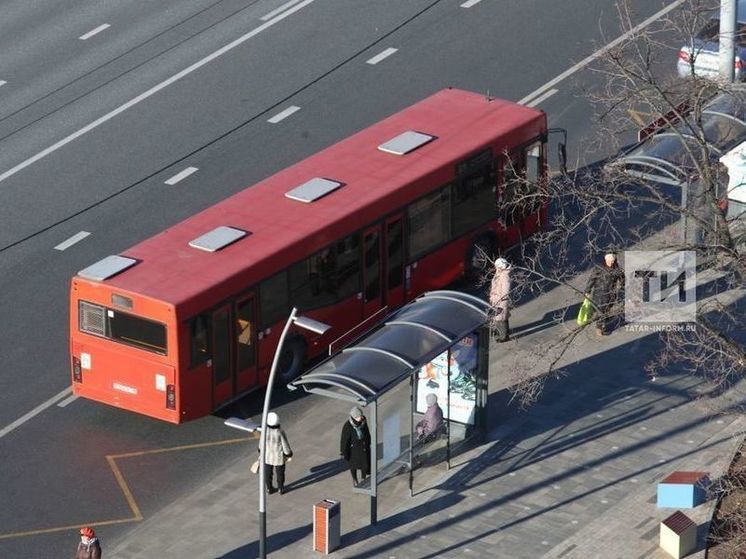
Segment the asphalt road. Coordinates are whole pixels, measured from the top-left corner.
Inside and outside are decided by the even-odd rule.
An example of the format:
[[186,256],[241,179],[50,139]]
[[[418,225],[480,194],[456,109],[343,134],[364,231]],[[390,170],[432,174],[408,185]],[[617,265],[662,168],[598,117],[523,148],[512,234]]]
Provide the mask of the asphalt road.
[[[216,415],[177,427],[84,400],[68,401],[67,292],[71,275],[104,256],[118,252],[278,170],[444,87],[453,86],[519,101],[589,55],[619,33],[612,0],[550,2],[546,0],[312,0],[220,1],[190,0],[67,2],[17,0],[3,3],[0,25],[0,280],[0,356],[0,530],[0,557],[60,557],[71,554],[77,537],[68,527],[97,522],[103,540],[125,537],[138,512],[148,516],[235,459],[247,447],[232,443],[197,446],[237,438]],[[579,153],[591,158],[605,155],[592,141],[593,125],[579,89],[599,78],[582,70],[553,87],[559,90],[538,105],[549,113],[550,125],[569,129],[571,161]],[[661,9],[662,3],[637,0],[639,22]],[[189,166],[199,170],[173,186],[164,182]],[[242,413],[255,412],[259,404],[256,394],[238,404]],[[301,109],[275,124],[267,121],[292,105]],[[82,231],[91,234],[62,250],[54,248]],[[375,64],[367,62],[390,47],[398,50]],[[290,406],[309,405],[301,399]]]

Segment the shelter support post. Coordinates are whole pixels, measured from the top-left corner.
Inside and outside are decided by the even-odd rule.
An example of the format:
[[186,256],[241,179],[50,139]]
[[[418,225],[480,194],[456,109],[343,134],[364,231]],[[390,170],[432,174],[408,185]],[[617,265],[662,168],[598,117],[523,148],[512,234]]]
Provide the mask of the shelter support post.
[[416,389],[415,377],[417,376],[417,369],[410,376],[410,396],[409,394],[410,408],[409,412],[410,424],[409,451],[409,481],[409,487],[410,497],[413,497],[413,487],[414,453],[413,451],[415,438],[414,416],[415,410],[414,397],[414,393]]
[[378,411],[378,404],[377,399],[372,402],[371,413],[371,422],[372,426],[371,433],[371,444],[370,485],[371,489],[370,502],[370,524],[373,525],[377,524],[377,484],[378,452],[377,429],[378,423],[377,419]]

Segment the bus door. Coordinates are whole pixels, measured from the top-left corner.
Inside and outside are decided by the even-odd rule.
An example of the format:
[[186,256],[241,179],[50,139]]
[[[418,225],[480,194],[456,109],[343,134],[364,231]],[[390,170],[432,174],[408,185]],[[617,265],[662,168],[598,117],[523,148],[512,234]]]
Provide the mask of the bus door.
[[391,309],[396,308],[402,305],[404,301],[404,252],[403,217],[401,214],[396,216],[388,218],[385,224],[385,252],[384,271],[386,295],[385,302]]
[[213,311],[211,320],[212,324],[212,364],[213,386],[213,409],[232,398],[235,392],[235,376],[231,352],[232,342],[232,334],[231,305],[226,305]]
[[525,150],[525,189],[528,199],[523,209],[523,217],[521,226],[524,238],[528,237],[535,233],[542,228],[542,218],[547,216],[542,216],[543,200],[542,184],[545,176],[545,167],[542,143],[537,141]]
[[235,338],[236,388],[237,393],[244,392],[258,383],[257,372],[257,330],[255,298],[253,294],[238,300],[235,313]]
[[365,230],[363,238],[363,318],[367,318],[382,308],[383,304],[382,276],[381,255],[381,226],[380,224]]

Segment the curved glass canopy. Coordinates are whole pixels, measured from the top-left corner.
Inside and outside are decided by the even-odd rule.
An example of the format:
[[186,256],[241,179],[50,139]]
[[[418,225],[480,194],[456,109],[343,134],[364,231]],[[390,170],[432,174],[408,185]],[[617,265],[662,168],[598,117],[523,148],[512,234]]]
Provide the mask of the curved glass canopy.
[[353,344],[336,353],[289,384],[290,389],[302,388],[306,391],[366,405],[396,385],[461,339],[487,322],[490,305],[477,297],[462,292],[441,290],[426,293],[392,314],[377,328]]

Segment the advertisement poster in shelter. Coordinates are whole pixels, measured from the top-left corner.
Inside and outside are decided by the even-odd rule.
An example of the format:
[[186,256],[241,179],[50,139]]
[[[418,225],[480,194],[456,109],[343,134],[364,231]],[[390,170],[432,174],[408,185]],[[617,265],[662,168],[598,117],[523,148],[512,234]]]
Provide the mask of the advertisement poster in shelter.
[[[475,375],[477,367],[477,351],[478,335],[470,334],[459,341],[450,349],[439,355],[417,372],[416,409],[417,413],[424,413],[427,407],[426,400],[426,395],[430,393],[436,394],[438,398],[438,403],[442,409],[445,417],[464,424],[473,424],[476,392],[476,386]],[[446,409],[449,402],[448,391],[450,375],[450,410]]]

